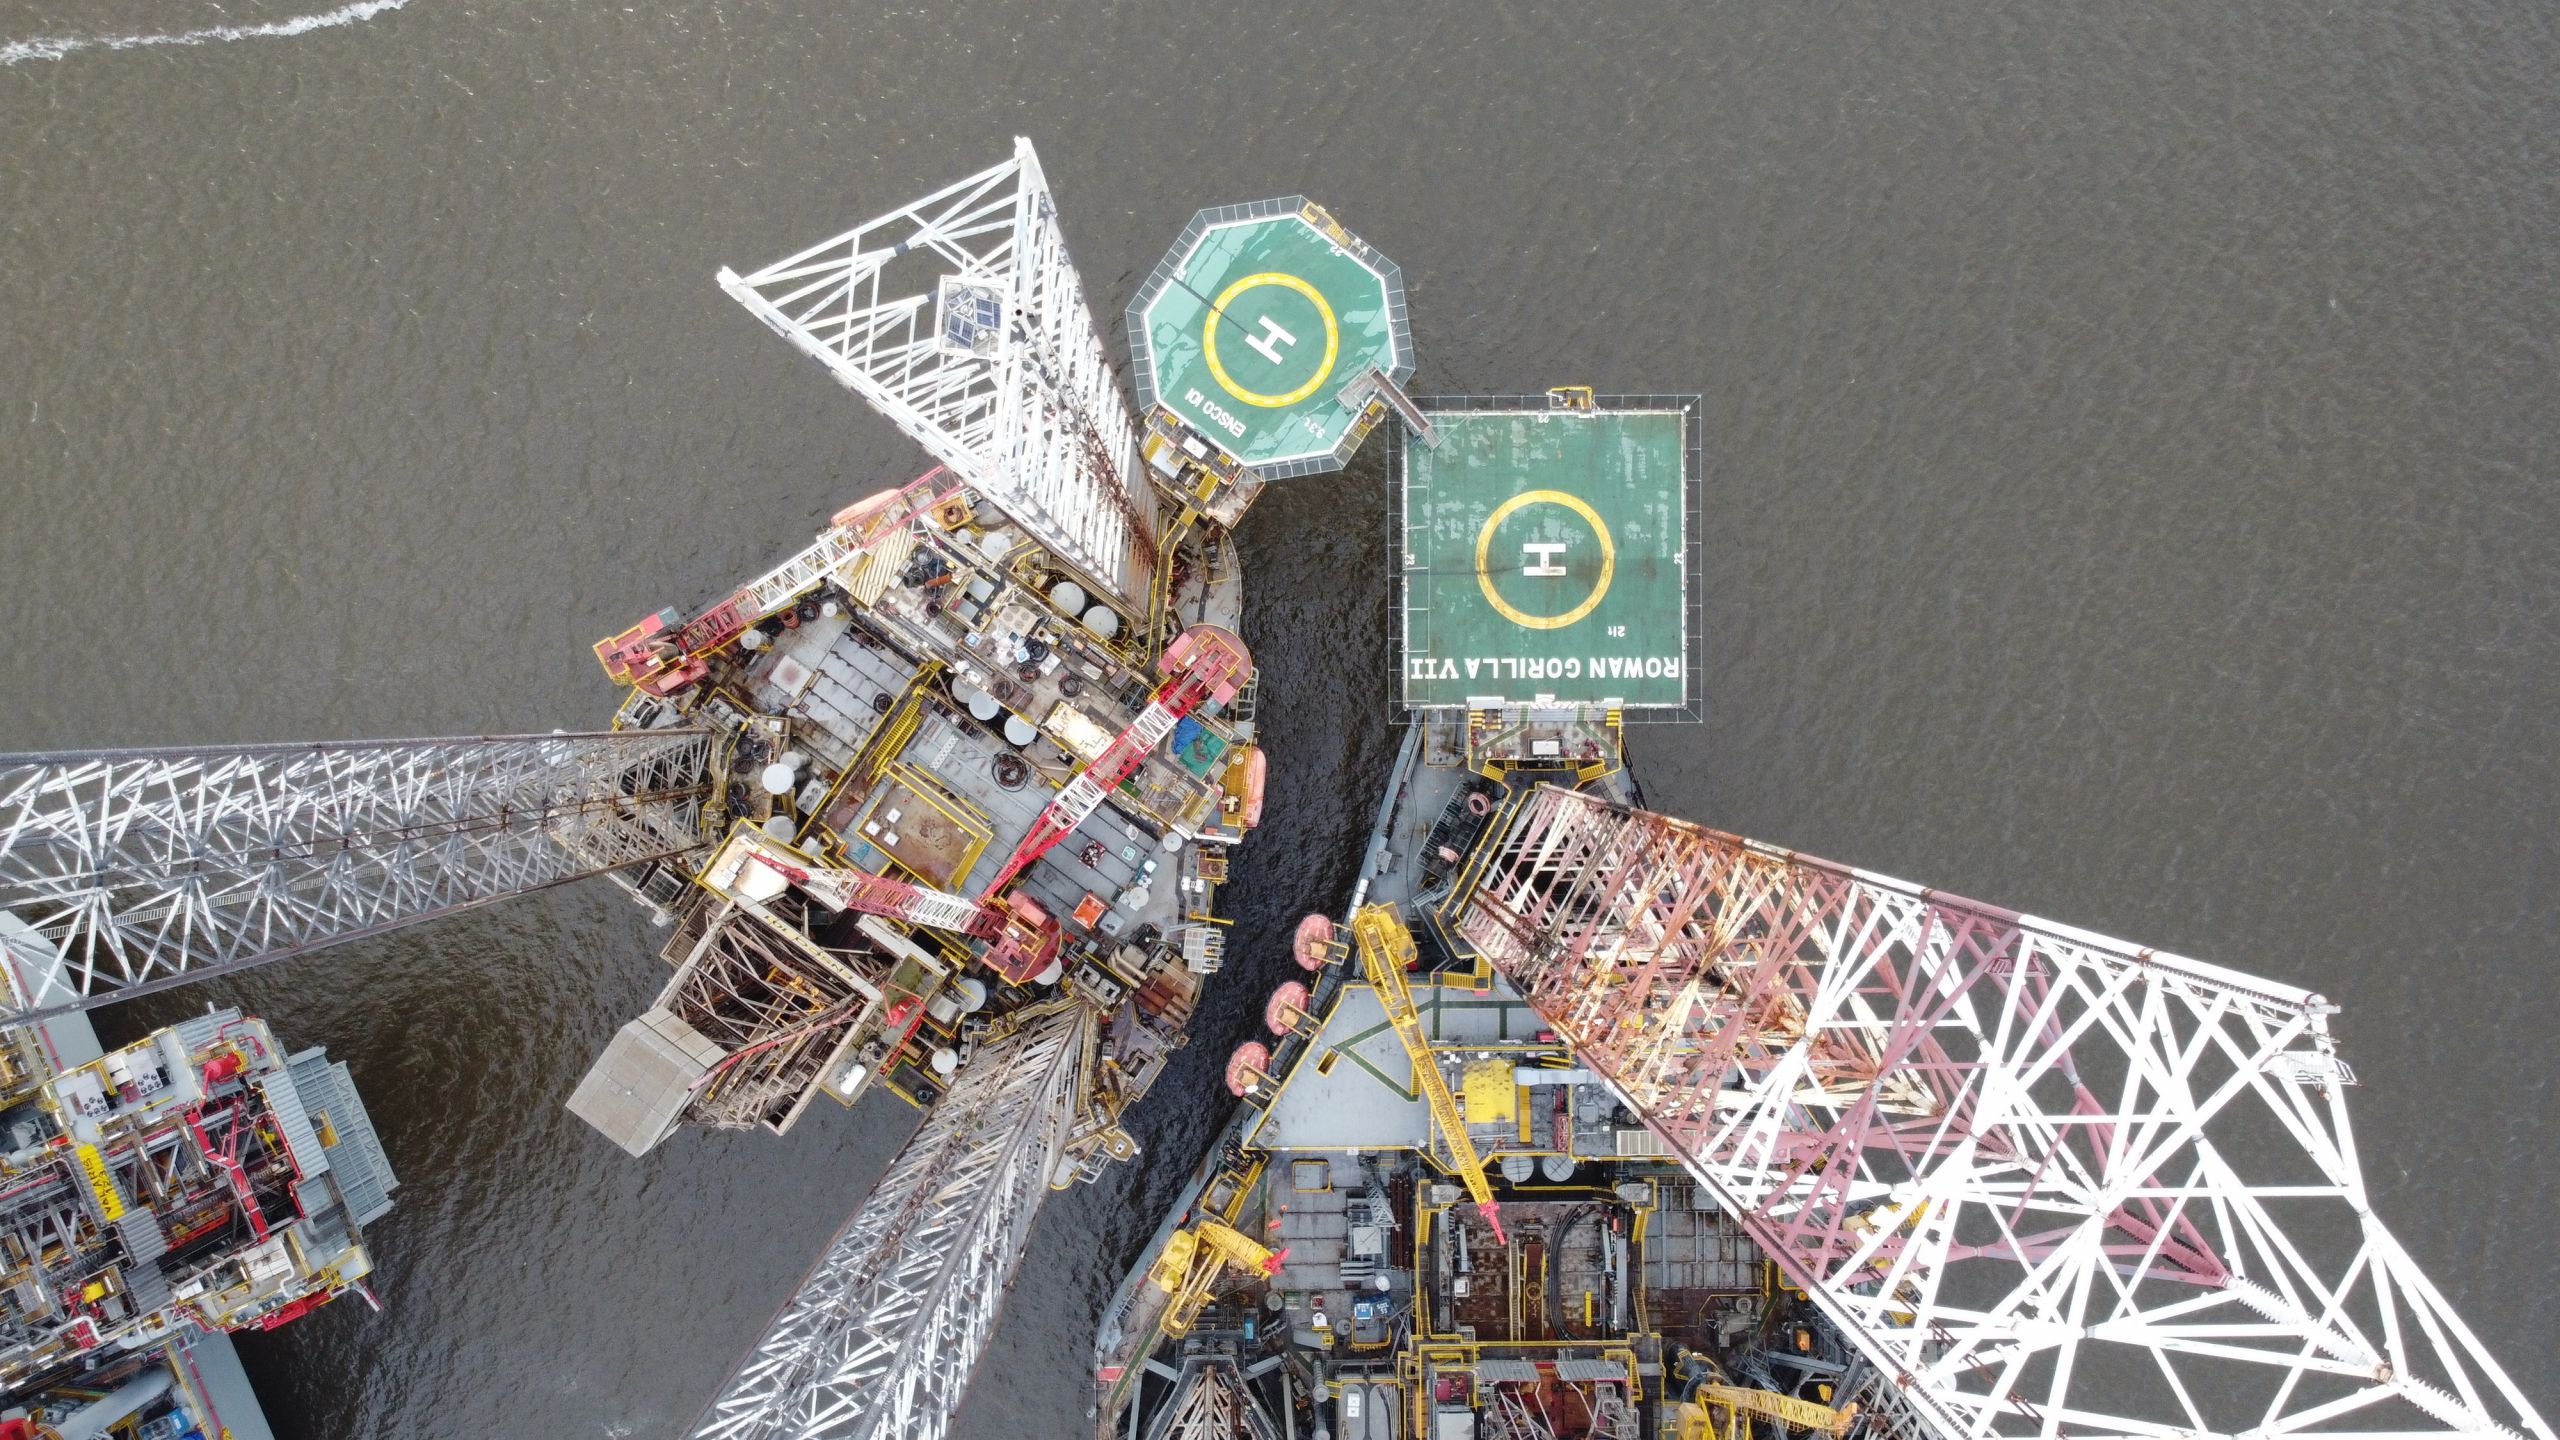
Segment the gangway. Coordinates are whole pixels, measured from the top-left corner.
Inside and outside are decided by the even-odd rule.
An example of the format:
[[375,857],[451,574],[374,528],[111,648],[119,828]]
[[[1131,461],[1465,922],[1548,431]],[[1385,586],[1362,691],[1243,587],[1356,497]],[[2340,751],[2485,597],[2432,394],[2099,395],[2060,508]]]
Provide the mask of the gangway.
[[1439,429],[1395,381],[1375,366],[1370,366],[1356,376],[1337,393],[1337,401],[1347,410],[1358,411],[1374,398],[1384,400],[1397,414],[1409,430],[1428,448],[1437,449],[1443,441]]
[[1365,906],[1353,915],[1352,929],[1368,978],[1392,1027],[1407,1054],[1417,1090],[1421,1092],[1450,1151],[1453,1165],[1498,1243],[1506,1240],[1483,1163],[1429,1046],[1404,977],[1417,952],[1398,908],[1390,902]]

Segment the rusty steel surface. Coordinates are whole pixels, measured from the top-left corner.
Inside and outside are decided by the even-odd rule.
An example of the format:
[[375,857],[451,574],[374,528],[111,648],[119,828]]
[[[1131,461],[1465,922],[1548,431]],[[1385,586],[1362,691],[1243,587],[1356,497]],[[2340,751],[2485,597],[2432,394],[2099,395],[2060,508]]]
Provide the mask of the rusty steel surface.
[[2399,1432],[2553,1434],[2369,1208],[2344,1101],[2353,1076],[2334,1051],[2325,999],[2301,989],[2124,943],[1549,786],[1526,796],[1480,874],[1444,915],[1576,1050],[1898,1385],[1914,1412],[1945,1435]]

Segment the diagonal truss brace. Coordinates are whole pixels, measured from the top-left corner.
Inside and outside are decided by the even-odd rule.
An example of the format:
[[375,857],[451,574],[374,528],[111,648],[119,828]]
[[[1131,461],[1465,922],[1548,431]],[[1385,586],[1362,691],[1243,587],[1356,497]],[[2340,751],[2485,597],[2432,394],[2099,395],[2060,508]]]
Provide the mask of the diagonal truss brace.
[[2353,1077],[2336,1055],[2320,996],[1547,786],[1528,795],[1450,920],[1898,1385],[1908,1408],[1941,1435],[2554,1435],[2370,1209],[2342,1093]]
[[1137,469],[1135,426],[1081,291],[1035,151],[1018,138],[1014,158],[744,277],[724,267],[722,287],[757,318],[875,407],[943,464],[1102,587],[1125,598],[1144,597],[1152,580],[1153,500]]
[[1095,1031],[1090,1010],[1073,1002],[1024,1019],[1016,1029],[981,1046],[690,1432],[699,1440],[891,1440],[930,1440],[942,1436],[987,1343],[1034,1218],[1059,1168]]
[[53,941],[57,954],[38,961],[15,949],[0,1020],[14,1021],[98,1005],[406,925],[597,873],[686,854],[702,844],[695,830],[712,732],[688,728],[586,734],[0,755],[0,905]]

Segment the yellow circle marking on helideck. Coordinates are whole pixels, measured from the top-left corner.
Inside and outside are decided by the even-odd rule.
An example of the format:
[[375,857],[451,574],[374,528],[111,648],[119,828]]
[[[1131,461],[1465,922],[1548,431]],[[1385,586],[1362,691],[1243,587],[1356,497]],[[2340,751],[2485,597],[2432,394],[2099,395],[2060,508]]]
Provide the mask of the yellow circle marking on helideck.
[[[1284,272],[1261,272],[1241,278],[1222,291],[1211,304],[1204,328],[1204,352],[1207,366],[1221,387],[1242,402],[1262,408],[1282,408],[1299,402],[1314,393],[1331,372],[1339,353],[1339,332],[1335,314],[1320,292],[1305,280]],[[1324,327],[1324,346],[1321,364],[1304,384],[1284,394],[1274,395],[1248,390],[1232,379],[1220,360],[1217,331],[1231,301],[1244,292],[1264,286],[1277,286],[1298,292],[1316,307]]]
[[[1578,496],[1543,488],[1516,495],[1495,508],[1480,531],[1475,560],[1479,586],[1488,603],[1505,618],[1522,627],[1535,630],[1561,629],[1588,616],[1606,595],[1614,575],[1614,549],[1608,529],[1597,512]],[[1497,527],[1514,513],[1532,504],[1556,504],[1571,510],[1589,524],[1602,549],[1602,569],[1593,590],[1582,602],[1567,611],[1545,616],[1530,615],[1505,601],[1497,592],[1487,567],[1490,548]]]

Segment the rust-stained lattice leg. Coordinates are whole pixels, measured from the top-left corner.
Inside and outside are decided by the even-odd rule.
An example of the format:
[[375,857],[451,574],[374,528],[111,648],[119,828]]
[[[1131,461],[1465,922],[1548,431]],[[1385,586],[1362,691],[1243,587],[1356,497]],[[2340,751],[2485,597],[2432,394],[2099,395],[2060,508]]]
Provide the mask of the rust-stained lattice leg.
[[1527,800],[1474,887],[1449,912],[1459,932],[1625,1099],[1882,1369],[1912,1413],[1947,1436],[2225,1433],[2553,1434],[2370,1210],[2350,1134],[2325,1000],[2295,988],[2152,951],[1551,787]]

